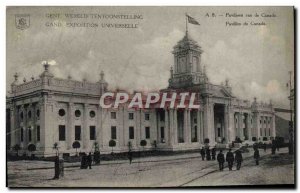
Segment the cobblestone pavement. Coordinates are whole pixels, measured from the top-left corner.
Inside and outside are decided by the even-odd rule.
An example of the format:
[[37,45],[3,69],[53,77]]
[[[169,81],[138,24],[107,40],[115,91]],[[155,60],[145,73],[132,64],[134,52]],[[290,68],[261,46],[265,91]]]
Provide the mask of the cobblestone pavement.
[[262,184],[294,184],[294,170],[293,157],[287,154],[286,148],[276,152],[276,155],[270,155],[270,149],[266,153],[260,150],[261,158],[260,165],[256,166],[253,157],[253,150],[247,153],[243,153],[244,160],[241,170],[228,171],[226,163],[224,171],[218,171],[218,165],[217,161],[202,161],[198,153],[191,153],[168,156],[161,156],[136,158],[131,165],[128,160],[102,161],[100,166],[93,166],[92,169],[79,169],[79,163],[65,163],[65,175],[62,179],[56,180],[52,180],[54,175],[53,162],[37,161],[16,161],[7,163],[7,169],[8,183],[9,187],[170,187],[193,186],[243,185]]

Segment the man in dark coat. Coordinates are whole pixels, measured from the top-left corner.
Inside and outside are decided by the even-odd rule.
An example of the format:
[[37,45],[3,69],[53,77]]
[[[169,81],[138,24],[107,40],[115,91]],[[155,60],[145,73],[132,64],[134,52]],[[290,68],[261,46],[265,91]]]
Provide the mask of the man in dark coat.
[[86,169],[87,167],[87,157],[85,153],[83,153],[82,156],[80,169]]
[[131,165],[132,162],[132,156],[133,158],[132,152],[133,151],[129,150],[128,154],[128,158]]
[[92,162],[92,156],[90,152],[89,155],[87,157],[87,164],[89,168],[89,169],[93,169],[91,168]]
[[207,147],[206,152],[206,160],[209,161],[211,160],[210,150],[209,147]]
[[220,171],[223,171],[224,167],[225,158],[224,157],[224,153],[223,155],[222,150],[220,150],[219,154],[217,156],[217,160],[219,164],[219,167]]
[[259,165],[259,159],[260,157],[258,148],[256,148],[254,152],[254,158],[256,162],[256,165]]
[[202,159],[203,162],[205,158],[205,150],[203,146],[201,150],[200,151],[200,152]]
[[242,154],[240,150],[238,150],[234,153],[236,153],[235,158],[237,165],[237,170],[240,170],[241,166],[241,164],[243,160]]
[[212,151],[212,160],[216,160],[216,148],[213,148]]
[[264,148],[264,152],[266,152],[267,146],[267,144],[265,142],[263,148]]
[[229,149],[229,153],[228,151],[226,155],[226,160],[228,163],[229,170],[232,170],[233,165],[234,161],[234,155],[231,151],[231,149]]

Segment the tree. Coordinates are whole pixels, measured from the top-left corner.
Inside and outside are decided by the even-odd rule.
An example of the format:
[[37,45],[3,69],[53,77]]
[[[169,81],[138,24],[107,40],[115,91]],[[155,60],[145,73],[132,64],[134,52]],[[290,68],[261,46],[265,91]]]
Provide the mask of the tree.
[[94,149],[95,153],[97,151],[99,151],[99,146],[98,142],[94,142]]
[[76,142],[73,142],[72,146],[75,150],[76,148],[76,156],[78,156],[77,149],[80,148],[80,143],[78,141],[74,141]]
[[60,155],[59,154],[59,149],[58,151],[59,146],[58,148],[58,143],[56,142],[54,143],[52,148],[56,151],[56,156]]
[[98,164],[96,165],[100,164],[100,153],[99,146],[98,142],[94,142],[94,160],[95,164]]
[[16,151],[17,156],[18,158],[19,150],[21,150],[21,148],[19,144],[15,144],[13,147],[13,150]]
[[117,146],[116,145],[116,144],[115,140],[111,139],[109,142],[109,147],[112,147],[112,154],[113,152],[113,147]]
[[140,146],[144,147],[143,148],[143,152],[144,152],[144,148],[147,144],[147,141],[145,140],[141,140],[140,142]]
[[36,151],[36,146],[33,144],[29,144],[28,147],[28,151],[31,152],[31,155],[33,158],[34,156],[32,153],[32,152]]

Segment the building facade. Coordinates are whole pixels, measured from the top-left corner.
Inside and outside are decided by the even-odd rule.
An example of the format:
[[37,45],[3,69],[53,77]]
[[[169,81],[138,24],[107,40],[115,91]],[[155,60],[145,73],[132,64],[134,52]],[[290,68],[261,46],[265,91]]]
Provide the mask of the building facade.
[[[104,79],[104,75],[102,71],[98,82],[92,83],[85,80],[81,81],[76,81],[69,77],[65,79],[56,78],[50,71],[48,63],[44,65],[45,69],[37,80],[33,78],[20,84],[18,74],[15,75],[15,80],[11,85],[11,91],[7,99],[7,147],[10,152],[16,145],[20,146],[20,154],[28,153],[28,145],[32,144],[36,146],[35,156],[52,156],[56,151],[52,148],[56,143],[60,152],[72,154],[76,152],[72,145],[77,140],[80,144],[79,152],[92,152],[96,141],[102,153],[110,153],[112,149],[108,144],[111,139],[116,140],[116,146],[113,148],[114,152],[123,152],[129,149],[136,151],[144,149],[149,150],[154,149],[164,151],[171,151],[197,149],[206,143],[212,146],[218,144],[229,144],[238,138],[246,143],[255,140],[269,140],[275,136],[275,117],[273,105],[260,103],[255,99],[251,102],[239,99],[234,96],[228,81],[221,85],[215,85],[210,82],[206,74],[205,69],[201,62],[202,48],[186,32],[185,37],[176,44],[173,51],[174,63],[170,70],[169,87],[160,92],[173,92],[184,91],[197,93],[197,101],[200,105],[200,109],[171,109],[167,108],[131,109],[127,108],[127,104],[121,106],[117,109],[102,109],[99,105],[99,100],[103,93],[108,92],[108,84]],[[148,144],[141,148],[140,141],[145,139]]]

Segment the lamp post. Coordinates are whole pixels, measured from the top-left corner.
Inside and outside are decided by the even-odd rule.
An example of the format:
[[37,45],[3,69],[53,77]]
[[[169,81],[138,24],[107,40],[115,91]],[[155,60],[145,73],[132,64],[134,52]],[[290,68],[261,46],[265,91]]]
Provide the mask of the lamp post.
[[293,154],[294,152],[294,130],[293,126],[294,128],[293,121],[293,107],[292,100],[294,100],[294,95],[292,87],[292,71],[289,71],[290,78],[289,85],[289,97],[288,97],[290,101],[290,113],[289,130],[289,154]]

